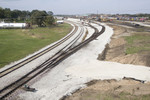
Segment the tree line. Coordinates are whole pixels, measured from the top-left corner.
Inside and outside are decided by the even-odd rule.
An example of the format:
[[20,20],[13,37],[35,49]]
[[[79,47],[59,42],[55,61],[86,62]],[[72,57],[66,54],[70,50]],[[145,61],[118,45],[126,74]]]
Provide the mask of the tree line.
[[32,24],[36,24],[41,27],[48,26],[50,26],[54,24],[55,20],[53,16],[53,12],[51,11],[45,12],[47,11],[42,10],[44,11],[36,10],[32,10],[31,12],[29,11],[13,10],[12,10],[9,8],[4,8],[4,9],[0,7],[0,20],[4,20],[6,22],[24,22]]

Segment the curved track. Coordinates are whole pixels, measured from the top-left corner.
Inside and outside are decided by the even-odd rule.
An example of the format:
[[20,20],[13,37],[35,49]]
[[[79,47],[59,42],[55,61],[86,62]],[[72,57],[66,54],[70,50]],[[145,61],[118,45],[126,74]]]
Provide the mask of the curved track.
[[83,27],[82,26],[80,33],[69,43],[65,46],[59,51],[54,55],[51,57],[46,61],[39,66],[34,69],[28,73],[24,76],[12,83],[7,86],[6,86],[2,89],[0,91],[0,98],[2,99],[13,92],[14,91],[27,82],[38,75],[39,73],[43,72],[44,69],[45,71],[45,67],[49,65],[57,59],[61,55],[66,54],[63,52],[65,52],[70,48],[72,48],[75,43],[79,40],[82,35],[83,35],[84,31]]
[[57,47],[66,41],[76,33],[78,29],[78,28],[74,23],[75,28],[72,32],[72,33],[68,35],[64,38],[51,46],[44,50],[26,59],[8,68],[0,72],[0,78],[3,77],[8,74],[18,69],[32,61],[40,57],[53,49]]
[[1,90],[0,91],[0,99],[3,99],[12,93],[20,87],[25,84],[32,79],[37,76],[44,72],[48,69],[51,69],[57,65],[65,59],[74,53],[87,44],[95,39],[105,31],[105,27],[103,26],[102,25],[102,29],[99,33],[98,30],[96,28],[90,25],[91,27],[95,29],[95,33],[89,38],[83,42],[73,47],[72,46],[79,38],[81,36],[82,32],[81,30],[80,34],[75,38],[77,39],[70,41],[72,42],[71,46],[70,43],[63,48],[63,50],[58,51],[54,56],[50,58],[42,64],[25,75],[19,79],[9,85],[5,87]]

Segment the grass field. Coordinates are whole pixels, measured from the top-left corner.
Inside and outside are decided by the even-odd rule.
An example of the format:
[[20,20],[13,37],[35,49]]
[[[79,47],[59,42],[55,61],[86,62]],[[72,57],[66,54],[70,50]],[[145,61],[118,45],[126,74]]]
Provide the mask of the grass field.
[[45,46],[50,44],[60,39],[66,35],[71,31],[72,28],[73,27],[68,24],[65,23],[60,25],[53,27],[48,28],[50,27],[43,28],[45,27],[40,28],[28,29],[0,29],[0,68],[12,62],[20,59],[32,53],[33,53],[38,50]]
[[135,34],[131,36],[125,37],[125,41],[126,40],[128,44],[127,45],[126,54],[131,54],[138,53],[144,51],[150,51],[150,43],[149,45],[150,41],[150,34],[146,34],[141,32],[140,34]]

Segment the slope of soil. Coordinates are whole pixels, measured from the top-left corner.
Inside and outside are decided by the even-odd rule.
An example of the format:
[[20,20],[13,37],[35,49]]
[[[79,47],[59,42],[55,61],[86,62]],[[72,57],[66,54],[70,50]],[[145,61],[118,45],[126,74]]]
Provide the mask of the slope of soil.
[[82,89],[73,94],[72,96],[61,99],[64,100],[148,100],[150,97],[150,83],[143,84],[137,81],[132,80],[128,79],[125,79],[123,80],[118,81],[114,80],[110,80],[98,81],[94,81],[90,82],[88,87],[84,89]]

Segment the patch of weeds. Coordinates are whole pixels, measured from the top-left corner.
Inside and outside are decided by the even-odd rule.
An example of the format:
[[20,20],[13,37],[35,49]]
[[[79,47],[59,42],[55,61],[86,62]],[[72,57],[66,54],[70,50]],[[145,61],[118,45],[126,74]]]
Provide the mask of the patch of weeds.
[[132,35],[132,36],[125,37],[125,39],[127,42],[127,47],[125,53],[128,54],[132,54],[137,53],[142,51],[146,51],[150,50],[150,45],[149,44],[150,40],[150,36],[148,35],[143,35],[139,34],[141,35],[137,34],[136,35]]
[[129,44],[134,44],[132,43],[136,42],[136,40],[147,40],[148,39],[149,41],[150,37],[142,35],[131,35],[133,36],[129,36],[125,37],[125,39],[128,43]]
[[148,95],[143,95],[141,98],[141,100],[150,100],[150,94]]
[[146,47],[140,46],[142,47],[130,47],[126,49],[126,54],[132,54],[137,53],[143,51],[149,51],[150,49],[150,47]]

